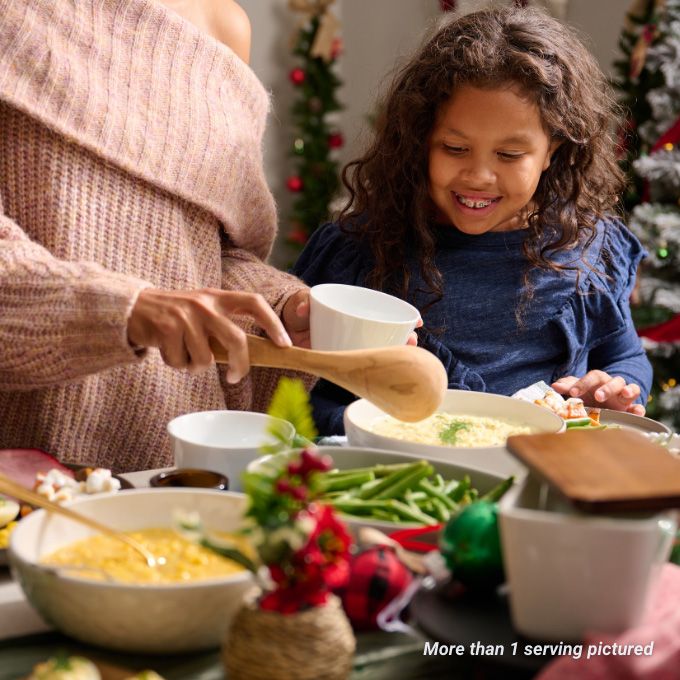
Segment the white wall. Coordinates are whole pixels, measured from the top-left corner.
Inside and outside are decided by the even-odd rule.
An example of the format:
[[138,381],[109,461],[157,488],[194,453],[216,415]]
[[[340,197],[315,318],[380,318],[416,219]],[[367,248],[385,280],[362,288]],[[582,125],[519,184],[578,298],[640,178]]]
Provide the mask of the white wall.
[[[416,48],[424,34],[441,15],[438,0],[336,0],[331,10],[341,19],[345,52],[338,62],[338,73],[345,83],[338,95],[345,107],[339,123],[346,140],[346,146],[339,154],[340,161],[345,162],[355,155],[361,147],[361,134],[367,128],[366,116],[373,110],[376,96],[387,83],[396,63]],[[291,196],[285,187],[285,180],[292,170],[292,159],[288,156],[294,134],[288,123],[288,111],[295,96],[294,87],[288,79],[288,73],[296,64],[291,54],[291,39],[300,16],[289,11],[287,0],[238,0],[250,16],[253,29],[251,66],[272,94],[273,108],[265,141],[265,160],[268,180],[278,202],[281,234],[289,230],[286,219],[291,203]],[[629,0],[567,0],[566,21],[577,28],[605,71],[611,73],[612,62],[617,56],[617,42]],[[280,242],[276,247],[272,259],[273,264],[284,267],[295,255]],[[468,5],[476,0],[465,0]]]

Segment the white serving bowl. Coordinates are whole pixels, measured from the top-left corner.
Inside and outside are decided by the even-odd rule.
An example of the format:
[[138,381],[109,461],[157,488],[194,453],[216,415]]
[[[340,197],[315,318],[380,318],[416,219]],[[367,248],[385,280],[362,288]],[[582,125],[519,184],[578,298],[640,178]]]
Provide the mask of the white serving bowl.
[[515,630],[531,638],[562,641],[581,640],[587,632],[618,633],[638,624],[642,617],[649,592],[660,567],[668,558],[677,527],[674,512],[620,516],[595,516],[577,512],[561,496],[529,475],[506,494],[499,502],[500,531],[506,575],[510,590],[510,609]]
[[222,473],[228,477],[230,491],[241,491],[240,476],[250,462],[261,455],[261,447],[276,441],[268,431],[272,420],[277,421],[286,437],[293,438],[295,431],[293,425],[286,421],[256,412],[218,410],[189,413],[175,418],[167,426],[172,441],[175,467],[204,469]]
[[413,306],[401,299],[383,292],[364,287],[331,283],[316,285],[310,289],[310,342],[313,349],[322,351],[363,349],[406,344],[409,335],[414,329],[420,317],[419,311]]
[[[332,456],[334,467],[340,470],[371,466],[379,464],[391,464],[427,460],[427,456],[421,457],[401,452],[357,447],[319,446],[315,449],[321,454]],[[492,489],[503,480],[501,476],[456,464],[436,460],[431,462],[435,472],[440,474],[447,480],[455,479],[460,480],[467,474],[470,478],[471,484],[482,495]],[[343,521],[352,528],[373,527],[387,533],[401,529],[421,525],[404,522],[397,523],[376,519],[366,519],[342,514]],[[261,471],[266,467],[274,464],[271,456],[265,456],[248,465],[248,471]],[[284,455],[294,456],[299,450],[292,450]]]
[[[345,431],[350,445],[402,451],[431,460],[444,461],[504,476],[524,473],[524,468],[507,450],[505,446],[475,447],[465,447],[437,446],[398,439],[375,433],[371,431],[376,420],[387,414],[365,399],[359,399],[346,408],[344,416]],[[565,430],[564,420],[547,409],[519,399],[493,394],[449,389],[438,411],[447,413],[506,419],[534,428],[536,433],[556,433]]]
[[[47,622],[66,634],[88,643],[126,652],[145,653],[179,653],[219,646],[231,620],[240,606],[245,592],[253,587],[252,575],[246,571],[216,579],[164,585],[136,585],[114,582],[89,580],[39,564],[42,557],[63,546],[96,533],[92,530],[65,517],[38,510],[22,519],[11,535],[9,557],[14,577],[19,581],[27,598]],[[244,496],[223,491],[188,489],[137,489],[111,495],[92,496],[74,501],[70,506],[83,514],[123,531],[172,526],[173,510],[199,511],[206,528],[229,532],[239,528],[246,501]]]

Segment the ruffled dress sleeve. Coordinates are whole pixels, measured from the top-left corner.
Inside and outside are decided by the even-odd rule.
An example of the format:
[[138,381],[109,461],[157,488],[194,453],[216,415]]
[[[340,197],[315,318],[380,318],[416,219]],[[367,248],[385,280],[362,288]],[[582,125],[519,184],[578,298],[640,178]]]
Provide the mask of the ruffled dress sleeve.
[[576,373],[576,367],[585,365],[587,370],[599,369],[613,376],[621,376],[629,383],[636,383],[641,388],[640,403],[645,404],[652,384],[652,369],[633,324],[629,301],[635,282],[638,265],[647,254],[638,240],[621,221],[613,219],[599,223],[597,236],[586,257],[589,269],[582,274],[578,289],[560,309],[554,320],[567,339],[568,356],[553,378]]

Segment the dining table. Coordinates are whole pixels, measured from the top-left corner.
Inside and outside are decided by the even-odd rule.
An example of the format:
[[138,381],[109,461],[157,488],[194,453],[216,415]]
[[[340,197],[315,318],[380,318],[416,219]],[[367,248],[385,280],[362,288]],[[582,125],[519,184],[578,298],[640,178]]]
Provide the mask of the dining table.
[[[66,636],[50,627],[28,603],[18,583],[13,580],[8,566],[0,566],[0,680],[19,680],[28,677],[36,664],[56,655],[80,655],[101,664],[104,680],[122,680],[128,676],[127,671],[153,670],[168,680],[218,680],[227,677],[218,649],[175,655],[144,655],[123,653],[94,647]],[[478,680],[524,680],[535,676],[536,664],[525,667],[507,664],[502,658],[462,656],[446,654],[426,654],[426,643],[434,642],[415,621],[398,626],[401,630],[390,632],[376,630],[356,633],[357,644],[351,680],[405,680],[428,679],[467,680],[472,677]],[[472,637],[486,635],[489,642],[511,630],[507,613],[494,612],[492,618],[496,620],[487,631],[483,611],[471,611],[478,634],[471,632]],[[119,475],[137,488],[148,486],[151,476],[173,468],[164,468]],[[436,598],[429,603],[425,600],[421,609],[438,602]]]

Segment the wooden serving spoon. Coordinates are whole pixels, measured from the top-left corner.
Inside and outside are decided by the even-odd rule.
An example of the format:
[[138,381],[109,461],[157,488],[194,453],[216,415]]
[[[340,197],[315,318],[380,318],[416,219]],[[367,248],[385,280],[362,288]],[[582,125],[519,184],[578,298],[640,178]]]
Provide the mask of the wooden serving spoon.
[[65,516],[72,520],[85,525],[95,530],[125,543],[141,555],[149,567],[154,567],[165,563],[165,557],[155,557],[147,548],[137,541],[113,529],[71,509],[60,505],[34,492],[29,490],[0,473],[0,492],[10,495],[33,506],[41,507],[51,512]]
[[[373,403],[385,412],[402,421],[415,422],[423,419],[435,412],[442,402],[446,392],[448,382],[446,370],[442,364],[434,355],[422,348],[407,345],[379,348],[342,351],[318,351],[294,347],[282,348],[265,338],[249,335],[247,339],[251,365],[298,370],[324,378]],[[216,363],[228,363],[228,350],[211,338],[211,347]]]

